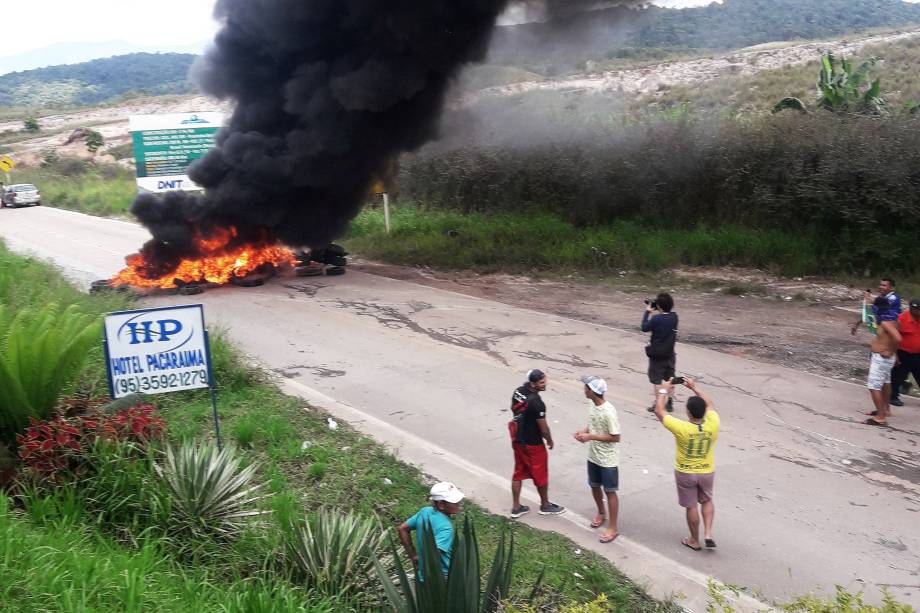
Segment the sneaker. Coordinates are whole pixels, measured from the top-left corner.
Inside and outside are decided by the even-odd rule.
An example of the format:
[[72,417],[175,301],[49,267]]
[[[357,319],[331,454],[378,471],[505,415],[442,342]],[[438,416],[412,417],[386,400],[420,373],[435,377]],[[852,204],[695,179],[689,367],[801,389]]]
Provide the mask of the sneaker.
[[525,505],[521,505],[516,509],[512,509],[511,514],[510,512],[510,517],[515,519],[520,517],[529,512],[530,508]]
[[647,408],[647,410],[648,412],[653,413],[655,412],[656,404],[655,406],[654,404]]
[[666,405],[666,409],[668,413],[672,413],[673,411],[673,399],[669,398]]
[[890,404],[891,406],[902,407],[904,406],[904,403],[898,398],[894,398],[890,400]]
[[547,505],[540,507],[539,512],[542,515],[558,515],[564,513],[566,509],[563,507],[554,503],[551,503]]

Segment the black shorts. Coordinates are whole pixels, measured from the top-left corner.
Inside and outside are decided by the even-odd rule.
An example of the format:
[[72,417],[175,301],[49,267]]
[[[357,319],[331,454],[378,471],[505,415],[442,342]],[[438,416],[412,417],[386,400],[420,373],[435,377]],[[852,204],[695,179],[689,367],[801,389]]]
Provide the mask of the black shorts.
[[650,383],[657,385],[675,376],[676,355],[672,354],[669,358],[649,358],[648,375]]

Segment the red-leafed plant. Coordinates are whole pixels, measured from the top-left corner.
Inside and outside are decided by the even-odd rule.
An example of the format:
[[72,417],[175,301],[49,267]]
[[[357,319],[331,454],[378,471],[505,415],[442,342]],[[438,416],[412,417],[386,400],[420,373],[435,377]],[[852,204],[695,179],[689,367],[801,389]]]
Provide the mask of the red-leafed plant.
[[58,479],[79,474],[83,466],[83,455],[100,439],[115,442],[131,442],[143,448],[151,441],[162,437],[166,427],[165,420],[157,414],[154,405],[144,403],[108,414],[99,412],[87,415],[70,417],[59,416],[47,421],[31,420],[24,434],[17,434],[18,453],[23,462],[39,476]]

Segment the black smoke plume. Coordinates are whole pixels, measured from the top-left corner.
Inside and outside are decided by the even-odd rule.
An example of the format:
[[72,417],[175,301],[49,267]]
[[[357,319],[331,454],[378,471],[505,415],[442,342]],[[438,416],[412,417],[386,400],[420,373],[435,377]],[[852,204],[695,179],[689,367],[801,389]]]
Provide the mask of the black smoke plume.
[[321,246],[341,235],[364,201],[373,179],[385,173],[391,160],[400,153],[414,149],[436,136],[438,119],[450,81],[462,65],[484,57],[495,22],[507,3],[503,0],[218,0],[215,13],[222,26],[213,44],[192,73],[203,92],[235,102],[234,110],[214,149],[190,167],[189,176],[206,190],[203,196],[177,193],[139,195],[130,209],[154,236],[142,251],[152,265],[149,274],[165,274],[181,258],[195,255],[195,237],[217,226],[236,226],[242,240],[265,236],[293,246]]

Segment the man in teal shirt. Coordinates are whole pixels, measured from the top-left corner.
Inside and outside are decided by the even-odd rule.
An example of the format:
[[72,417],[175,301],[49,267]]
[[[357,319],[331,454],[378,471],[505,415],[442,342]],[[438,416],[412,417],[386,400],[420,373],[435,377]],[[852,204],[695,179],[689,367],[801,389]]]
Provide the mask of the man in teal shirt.
[[[454,536],[454,529],[450,518],[461,511],[461,502],[465,495],[454,484],[447,482],[441,482],[434,485],[430,491],[431,506],[425,507],[400,525],[398,529],[400,540],[416,569],[418,580],[423,581],[422,570],[423,566],[419,558],[424,550],[423,541],[424,527],[430,529],[434,537],[436,545],[441,555],[441,564],[443,575],[447,576],[449,569]],[[416,545],[412,544],[411,531],[416,531]]]

